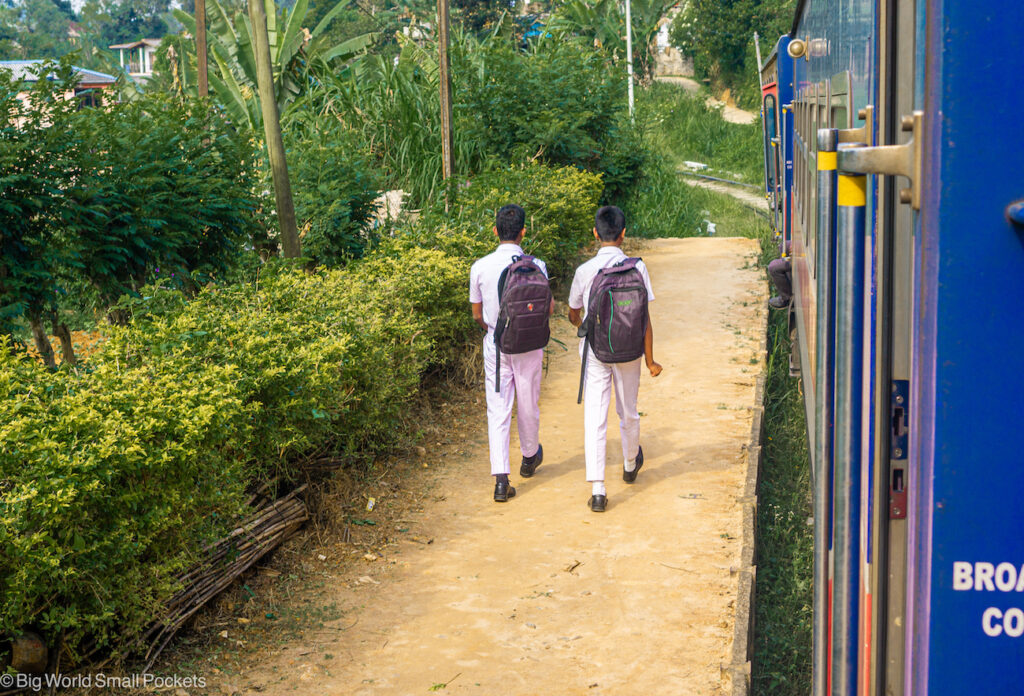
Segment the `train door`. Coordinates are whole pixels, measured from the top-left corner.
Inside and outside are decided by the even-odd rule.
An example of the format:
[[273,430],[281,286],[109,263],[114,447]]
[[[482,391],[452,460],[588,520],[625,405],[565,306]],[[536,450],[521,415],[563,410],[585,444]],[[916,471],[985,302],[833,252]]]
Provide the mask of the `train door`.
[[908,650],[905,691],[909,694],[968,694],[972,696],[1000,696],[1024,692],[1024,469],[1021,452],[1024,448],[1024,371],[1019,367],[1024,348],[1020,303],[1024,293],[1024,135],[1020,119],[1024,109],[1024,52],[1019,48],[1024,6],[1017,0],[992,0],[983,4],[960,2],[928,3],[919,20],[917,103],[922,115],[914,119],[920,162],[910,196],[921,205],[914,247],[919,275],[915,288],[914,343],[910,398],[910,469]]
[[765,163],[766,190],[772,215],[770,221],[772,232],[776,235],[780,235],[780,210],[781,206],[780,193],[780,163],[781,155],[780,148],[781,140],[779,136],[778,119],[777,97],[774,91],[766,91],[763,98],[762,110]]
[[[905,648],[907,560],[907,486],[912,473],[908,465],[908,414],[912,406],[910,398],[913,310],[913,290],[916,286],[913,249],[914,213],[912,206],[900,202],[900,190],[907,186],[907,179],[890,176],[877,176],[878,198],[876,256],[875,352],[873,446],[870,462],[874,484],[865,505],[870,510],[871,534],[866,540],[872,553],[866,556],[872,567],[865,586],[870,600],[865,608],[860,683],[864,696],[902,696]],[[906,144],[913,135],[903,128],[903,117],[914,111],[916,9],[914,0],[882,0],[879,15],[879,85],[876,109],[878,138],[882,145]]]

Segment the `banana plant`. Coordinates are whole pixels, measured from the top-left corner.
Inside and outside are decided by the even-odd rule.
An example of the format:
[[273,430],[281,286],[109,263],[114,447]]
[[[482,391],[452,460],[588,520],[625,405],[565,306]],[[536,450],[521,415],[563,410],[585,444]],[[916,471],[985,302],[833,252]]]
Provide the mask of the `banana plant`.
[[[275,94],[279,111],[283,113],[305,91],[310,79],[309,74],[312,67],[322,68],[349,61],[364,51],[377,36],[373,33],[364,34],[330,46],[324,32],[332,21],[352,0],[342,0],[311,30],[304,26],[309,8],[309,0],[298,0],[290,11],[286,8],[278,9],[273,0],[262,0],[265,4]],[[245,124],[257,134],[263,131],[257,90],[256,67],[251,24],[247,13],[239,10],[232,15],[219,0],[208,0],[207,9],[210,42],[209,53],[217,70],[210,70],[209,81],[212,90],[236,124]],[[173,14],[194,37],[196,29],[195,18],[178,8]]]

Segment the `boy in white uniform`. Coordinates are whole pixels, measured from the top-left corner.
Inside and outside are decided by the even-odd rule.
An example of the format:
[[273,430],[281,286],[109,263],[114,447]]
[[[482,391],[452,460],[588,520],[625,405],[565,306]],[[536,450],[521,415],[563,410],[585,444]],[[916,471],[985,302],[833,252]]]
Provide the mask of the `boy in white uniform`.
[[[588,482],[592,482],[592,495],[587,505],[595,512],[603,512],[606,508],[605,468],[607,423],[610,397],[614,385],[616,410],[619,417],[623,460],[623,480],[633,484],[643,463],[643,452],[639,442],[639,417],[637,402],[640,374],[640,358],[626,363],[603,363],[594,356],[593,351],[587,351],[584,391],[584,426],[586,473]],[[601,246],[596,255],[576,270],[569,296],[569,319],[573,325],[579,327],[587,317],[592,284],[600,270],[613,265],[628,258],[621,248],[625,235],[625,215],[616,206],[605,206],[598,210],[595,219],[594,234]],[[644,358],[652,376],[657,377],[663,369],[653,358],[653,331],[648,313],[644,347]],[[649,302],[655,300],[648,272],[644,262],[640,261],[635,265],[643,279]],[[583,355],[583,338],[579,348]]]
[[[528,479],[543,460],[543,450],[539,442],[539,395],[543,363],[543,349],[517,354],[501,354],[499,390],[495,390],[495,356],[494,329],[499,313],[500,299],[498,291],[499,280],[503,270],[513,262],[513,258],[526,255],[520,245],[525,233],[525,212],[519,205],[505,205],[497,212],[494,232],[499,240],[498,249],[472,264],[470,275],[470,299],[474,319],[486,331],[483,348],[491,473],[495,478],[494,501],[505,502],[516,494],[509,481],[510,467],[509,443],[513,400],[517,407],[517,421],[522,459],[520,475]],[[546,264],[537,258],[536,265],[547,275]]]

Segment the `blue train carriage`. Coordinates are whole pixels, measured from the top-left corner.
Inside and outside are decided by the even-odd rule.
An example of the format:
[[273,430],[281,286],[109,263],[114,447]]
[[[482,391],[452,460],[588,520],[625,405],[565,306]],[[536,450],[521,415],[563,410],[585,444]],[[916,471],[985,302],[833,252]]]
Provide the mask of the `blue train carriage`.
[[784,253],[791,231],[788,215],[791,205],[789,197],[792,174],[792,142],[783,137],[791,128],[792,114],[784,107],[793,101],[793,64],[787,54],[789,36],[783,36],[777,42],[760,67],[762,129],[765,166],[765,194],[769,204],[769,223],[775,239],[779,240]]
[[781,139],[792,143],[791,243],[797,332],[812,459],[815,530],[814,695],[1024,694],[1024,467],[1020,462],[1024,429],[1016,422],[1024,404],[1024,372],[1013,363],[1024,350],[1024,331],[1015,308],[1024,288],[1024,62],[1019,37],[1024,21],[1024,5],[1004,0],[979,3],[890,0],[800,0],[786,50],[793,70],[792,127],[782,126]]

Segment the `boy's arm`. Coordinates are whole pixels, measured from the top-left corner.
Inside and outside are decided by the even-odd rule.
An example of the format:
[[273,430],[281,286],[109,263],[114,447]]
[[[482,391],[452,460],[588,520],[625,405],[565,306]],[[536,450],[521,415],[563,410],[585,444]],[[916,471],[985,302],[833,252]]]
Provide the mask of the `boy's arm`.
[[644,339],[644,351],[645,361],[652,377],[657,377],[662,371],[662,366],[658,363],[654,361],[653,352],[653,329],[648,309],[647,322],[647,327]]
[[578,308],[569,307],[569,320],[572,325],[576,327],[580,326],[582,322],[582,307]]
[[488,331],[488,327],[484,321],[482,314],[482,302],[473,302],[471,304],[472,314],[473,318],[484,331]]

